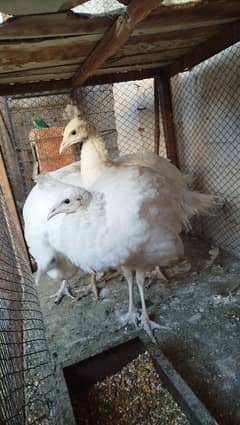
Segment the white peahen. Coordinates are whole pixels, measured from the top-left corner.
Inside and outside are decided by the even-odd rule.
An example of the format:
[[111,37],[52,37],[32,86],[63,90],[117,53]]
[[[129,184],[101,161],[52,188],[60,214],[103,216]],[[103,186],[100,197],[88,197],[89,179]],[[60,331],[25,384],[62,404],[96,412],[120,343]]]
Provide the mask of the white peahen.
[[[179,235],[184,225],[188,227],[190,217],[200,211],[205,211],[212,203],[212,197],[208,195],[203,195],[189,190],[182,184],[161,175],[150,168],[138,166],[123,167],[111,164],[92,186],[90,191],[74,187],[66,187],[59,200],[49,213],[49,221],[48,234],[51,245],[68,257],[72,262],[86,272],[101,271],[111,267],[122,267],[129,286],[129,309],[123,323],[140,324],[153,339],[152,329],[161,327],[149,319],[144,301],[144,283],[146,271],[151,270],[157,265],[167,266],[181,258],[184,252],[182,240]],[[142,312],[141,317],[135,308],[133,298],[133,290],[134,274],[140,294],[142,306]]]
[[[47,231],[47,217],[48,213],[66,186],[63,182],[78,186],[81,184],[80,167],[80,163],[77,162],[54,171],[48,173],[44,176],[40,176],[36,179],[37,183],[30,192],[25,202],[23,210],[24,226],[25,237],[31,254],[37,262],[36,284],[38,285],[41,276],[44,272],[51,278],[56,281],[62,281],[61,288],[51,297],[55,297],[55,302],[59,302],[64,294],[73,298],[68,288],[68,280],[72,279],[80,270],[74,265],[63,255],[57,252],[49,243]],[[93,290],[96,295],[96,287],[93,286]],[[84,289],[79,291],[84,295]],[[89,288],[86,289],[89,293]]]

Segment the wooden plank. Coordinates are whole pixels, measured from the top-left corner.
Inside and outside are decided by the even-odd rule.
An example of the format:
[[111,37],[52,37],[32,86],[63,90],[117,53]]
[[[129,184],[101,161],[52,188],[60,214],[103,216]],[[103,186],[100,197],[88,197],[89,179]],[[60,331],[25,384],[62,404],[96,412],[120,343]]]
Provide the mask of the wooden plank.
[[80,63],[89,54],[99,37],[98,35],[94,42],[89,42],[85,36],[81,37],[70,37],[62,39],[51,39],[51,40],[17,43],[19,42],[5,43],[0,43],[0,65],[2,72],[32,69],[44,68],[48,66],[53,66],[71,64]]
[[11,220],[14,224],[16,231],[16,235],[15,235],[21,243],[22,246],[24,250],[24,254],[28,257],[28,253],[22,229],[18,215],[17,210],[12,192],[8,178],[6,169],[1,150],[1,146],[0,148],[0,184],[7,206],[7,208],[10,214]]
[[172,103],[171,92],[170,80],[167,75],[162,74],[162,76],[158,80],[159,92],[161,109],[161,113],[165,140],[167,156],[171,161],[174,165],[178,166],[179,163],[178,158],[177,146],[175,130],[173,115]]
[[11,84],[0,84],[0,96],[15,95],[19,94],[34,93],[38,93],[46,91],[46,92],[51,91],[67,90],[72,88],[71,82],[70,78],[66,80],[59,80],[42,82],[30,83],[23,84],[19,83],[10,85]]
[[[102,35],[113,22],[119,12],[112,13],[106,16],[82,15],[75,14],[69,11],[62,13],[22,16],[9,20],[0,26],[0,41],[7,40],[41,39],[55,37],[61,37],[94,34]],[[189,29],[223,23],[223,19],[229,21],[238,17],[240,12],[240,6],[239,1],[232,1],[214,0],[214,2],[206,2],[194,6],[190,5],[170,7],[159,7],[158,12],[153,11],[147,19],[138,25],[133,31],[133,35],[142,35],[148,32],[153,33]]]
[[[71,80],[61,80],[59,81],[52,81],[33,83],[20,84],[20,83],[15,84],[11,85],[7,84],[0,84],[0,96],[33,93],[49,92],[67,89],[72,89]],[[127,71],[123,73],[114,73],[103,75],[98,75],[90,77],[83,85],[88,86],[99,84],[111,84],[115,82],[119,82],[140,80],[146,78],[152,78],[161,74],[162,68],[150,68],[138,70],[136,69]]]
[[39,73],[35,73],[31,75],[25,75],[25,71],[17,73],[17,75],[13,73],[9,74],[0,75],[0,84],[27,83],[45,81],[54,81],[70,79],[74,75],[74,71],[79,67],[74,67],[74,70],[67,72],[54,72],[54,70],[51,71],[51,70],[47,73],[43,73],[39,69]]
[[164,49],[175,48],[190,47],[195,44],[200,44],[200,42],[205,40],[213,36],[218,32],[225,28],[225,24],[223,25],[203,26],[195,28],[187,29],[181,29],[174,31],[167,31],[163,32],[161,31],[148,34],[138,35],[132,35],[124,46],[120,49],[118,53],[120,54],[123,52],[127,54],[139,53],[151,51],[162,48]]
[[160,141],[160,108],[159,89],[159,84],[158,79],[156,76],[154,79],[154,126],[154,152],[158,155],[159,155]]
[[153,69],[160,68],[166,68],[166,64],[170,64],[172,62],[170,61],[159,61],[161,62],[151,63],[145,63],[120,67],[110,67],[102,69],[97,70],[94,74],[95,77],[99,76],[99,77],[103,76],[107,74],[115,74],[116,78],[117,78],[118,73],[126,73],[132,71],[143,71],[145,70],[155,68]]
[[160,0],[132,0],[127,9],[127,13],[118,17],[110,28],[106,32],[100,42],[96,46],[72,79],[73,86],[79,86],[91,76],[96,70],[100,68],[103,64],[110,56],[114,55],[127,40],[131,34],[136,25],[149,15],[152,10],[160,6]]
[[[227,18],[238,18],[240,11],[240,4],[238,0],[203,0],[199,3],[189,3],[167,7],[163,6],[159,9],[153,10],[149,18],[149,23],[153,24],[155,19],[160,23],[165,20],[165,24],[172,28],[176,25],[180,25],[186,28],[193,23],[197,25],[201,23],[200,27],[205,21],[208,26],[210,22],[221,23],[221,21]],[[147,22],[142,22],[141,26],[144,27]]]
[[132,69],[125,72],[113,73],[106,74],[102,75],[91,76],[84,84],[84,85],[89,86],[99,84],[109,84],[121,82],[132,81],[144,79],[149,78],[153,78],[157,76],[161,75],[162,69],[164,69],[160,67],[154,68],[150,67],[152,68],[147,68],[139,70],[137,69]]
[[240,20],[235,23],[231,25],[227,25],[223,31],[211,39],[194,48],[190,53],[185,55],[177,60],[174,64],[170,65],[167,70],[168,74],[172,76],[182,71],[191,69],[192,67],[209,58],[232,45],[240,40]]
[[105,62],[104,66],[98,70],[100,74],[105,68],[121,67],[130,66],[135,64],[138,65],[152,63],[156,63],[165,62],[176,58],[192,50],[189,48],[178,48],[180,49],[163,50],[155,52],[145,53],[140,54],[114,57]]
[[24,16],[15,17],[7,21],[0,26],[0,42],[5,40],[9,41],[13,40],[18,41],[30,39],[45,39],[70,36],[97,35],[101,36],[112,23],[116,16],[116,14],[105,16],[92,17],[89,15],[79,15],[70,11],[62,13]]

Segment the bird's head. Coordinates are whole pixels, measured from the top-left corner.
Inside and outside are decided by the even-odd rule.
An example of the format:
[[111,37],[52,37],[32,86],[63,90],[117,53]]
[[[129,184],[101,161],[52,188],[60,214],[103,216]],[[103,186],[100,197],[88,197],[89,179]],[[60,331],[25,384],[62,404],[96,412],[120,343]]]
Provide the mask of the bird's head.
[[73,145],[78,143],[81,145],[87,140],[90,134],[95,130],[93,125],[87,122],[82,114],[77,107],[72,105],[68,105],[65,111],[65,113],[70,119],[69,123],[66,126],[64,130],[63,137],[59,150],[60,154],[67,148]]
[[71,186],[63,191],[61,195],[58,200],[49,212],[48,217],[47,215],[47,220],[49,220],[53,217],[61,213],[70,214],[77,212],[81,208],[87,207],[90,202],[92,197],[91,193],[81,188]]

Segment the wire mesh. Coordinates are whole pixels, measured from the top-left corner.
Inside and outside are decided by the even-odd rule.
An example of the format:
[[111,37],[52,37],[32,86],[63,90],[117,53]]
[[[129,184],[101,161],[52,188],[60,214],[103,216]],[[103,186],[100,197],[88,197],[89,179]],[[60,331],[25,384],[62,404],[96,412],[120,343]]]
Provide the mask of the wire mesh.
[[176,127],[179,157],[181,169],[194,177],[194,187],[199,190],[216,194],[222,204],[222,208],[217,208],[216,213],[203,219],[202,224],[205,236],[219,246],[228,250],[234,254],[240,256],[240,132],[240,97],[239,74],[240,42],[228,49],[195,67],[191,72],[180,74],[172,79],[172,85],[174,117]]
[[46,342],[44,325],[37,294],[33,284],[31,272],[22,243],[16,237],[16,231],[9,218],[5,199],[0,188],[0,423],[6,425],[45,424],[57,424],[56,418],[57,410],[53,388],[53,378],[51,366],[51,361]]
[[[131,81],[113,84],[114,106],[114,110],[116,123],[117,137],[120,154],[131,153],[142,151],[149,151],[154,152],[155,146],[155,130],[154,83],[154,79],[145,79],[138,81]],[[166,156],[165,144],[161,116],[159,116],[160,131],[159,150],[159,155]]]
[[100,85],[84,87],[75,91],[73,95],[81,111],[86,115],[87,119],[93,123],[104,139],[107,147],[110,153],[113,157],[118,155],[117,135],[114,108],[114,100],[112,86],[110,83],[105,85]]
[[[113,157],[118,154],[132,153],[140,151],[154,151],[154,133],[155,127],[153,79],[146,79],[139,81],[132,81],[99,86],[91,86],[80,89],[75,92],[75,98],[79,106],[100,132],[105,141],[108,148]],[[160,119],[160,154],[166,156],[165,146],[161,122]]]
[[[63,111],[67,103],[71,101],[68,93],[61,93],[49,95],[35,95],[22,97],[16,96],[6,98],[2,101],[1,106],[2,115],[8,128],[8,133],[1,119],[0,126],[0,135],[4,143],[2,144],[4,156],[7,166],[9,178],[11,182],[15,197],[21,209],[22,204],[33,184],[32,178],[34,163],[34,159],[30,142],[30,133],[33,128],[33,119],[40,118],[45,121],[49,127],[65,127],[66,121],[63,117]],[[43,159],[49,160],[49,151],[46,148],[46,154]],[[55,141],[55,136],[52,140]]]

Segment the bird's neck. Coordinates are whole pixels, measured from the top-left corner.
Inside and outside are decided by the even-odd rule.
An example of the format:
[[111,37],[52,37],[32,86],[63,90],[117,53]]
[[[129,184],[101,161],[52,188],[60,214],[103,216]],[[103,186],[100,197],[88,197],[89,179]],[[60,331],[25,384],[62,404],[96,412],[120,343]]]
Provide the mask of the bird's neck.
[[111,163],[111,158],[106,148],[103,140],[100,135],[96,134],[96,131],[89,134],[88,139],[84,142],[81,153],[81,175],[84,187],[88,187],[92,185],[97,179],[106,169]]

